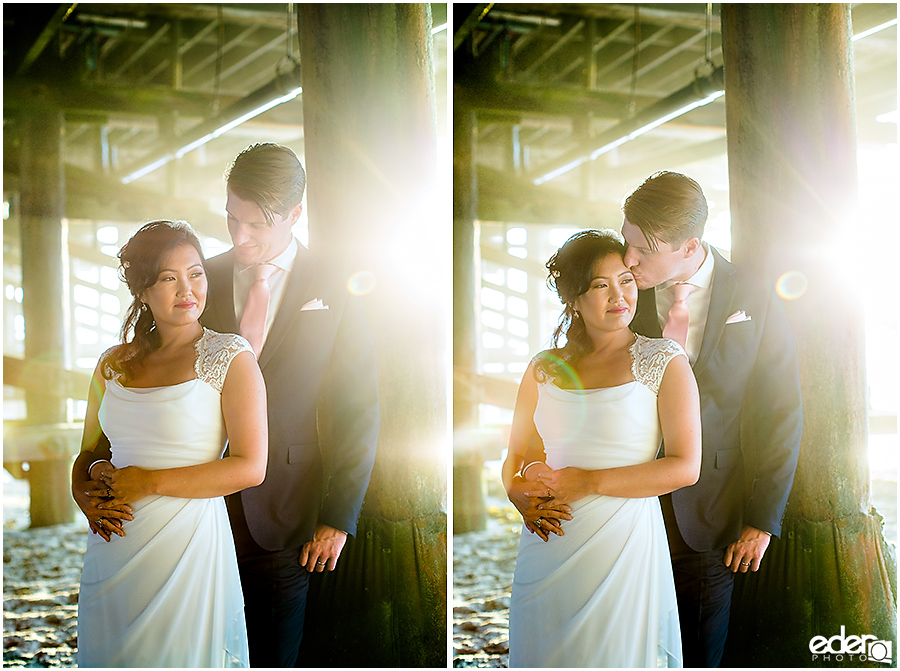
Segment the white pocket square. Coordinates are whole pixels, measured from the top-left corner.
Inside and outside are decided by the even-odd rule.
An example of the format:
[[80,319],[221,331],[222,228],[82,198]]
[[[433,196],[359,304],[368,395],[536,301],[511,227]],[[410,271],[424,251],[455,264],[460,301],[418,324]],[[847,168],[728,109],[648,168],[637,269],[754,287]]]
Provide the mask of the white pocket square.
[[328,306],[324,305],[321,299],[313,299],[303,305],[300,309],[301,311],[310,310],[325,310],[329,309]]
[[725,324],[742,323],[740,322],[751,321],[751,317],[745,314],[744,310],[739,310],[727,318]]

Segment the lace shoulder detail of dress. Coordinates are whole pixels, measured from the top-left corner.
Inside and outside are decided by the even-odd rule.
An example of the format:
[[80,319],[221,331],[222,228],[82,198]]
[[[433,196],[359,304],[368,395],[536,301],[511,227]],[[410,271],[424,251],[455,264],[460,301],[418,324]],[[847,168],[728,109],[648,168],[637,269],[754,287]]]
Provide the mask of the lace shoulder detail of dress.
[[679,355],[687,356],[683,348],[677,342],[664,338],[648,338],[636,333],[635,340],[630,349],[632,356],[632,372],[636,380],[658,395],[660,386],[666,367],[671,359]]
[[203,334],[195,346],[197,354],[195,365],[195,369],[198,379],[206,382],[221,393],[229,366],[234,357],[242,351],[253,351],[248,342],[241,336],[234,334],[222,334],[204,328]]
[[99,358],[100,366],[100,374],[103,379],[112,381],[121,382],[122,375],[114,369],[110,363],[110,358],[113,351],[117,349],[120,345],[114,345],[103,352]]
[[562,366],[567,366],[556,353],[559,350],[544,350],[533,357],[531,361],[536,380],[540,386],[550,382],[553,378],[553,370]]

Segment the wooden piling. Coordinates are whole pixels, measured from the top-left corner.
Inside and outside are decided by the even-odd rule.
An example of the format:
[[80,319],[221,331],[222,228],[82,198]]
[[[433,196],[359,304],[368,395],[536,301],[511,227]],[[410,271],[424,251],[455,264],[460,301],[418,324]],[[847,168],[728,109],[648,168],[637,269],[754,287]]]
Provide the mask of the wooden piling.
[[734,261],[767,275],[783,296],[798,347],[805,421],[800,459],[780,538],[773,540],[758,572],[737,576],[725,665],[774,666],[866,665],[863,658],[815,656],[810,647],[812,637],[856,636],[871,635],[890,641],[896,641],[896,559],[882,535],[880,517],[870,506],[863,317],[858,291],[865,291],[865,283],[848,285],[848,277],[866,266],[854,221],[857,183],[850,13],[848,4],[723,4],[722,9],[723,56],[725,73],[729,170]]
[[301,660],[309,666],[445,666],[447,561],[446,490],[448,404],[446,371],[449,352],[450,239],[449,205],[436,188],[436,137],[429,6],[425,4],[333,4],[299,4],[303,105],[311,248],[357,279],[368,278],[367,301],[378,353],[381,428],[375,466],[356,537],[349,539],[335,572],[319,576],[311,590]]
[[[29,425],[55,425],[67,422],[67,401],[62,392],[67,361],[66,318],[68,314],[68,256],[64,209],[65,193],[62,152],[63,148],[63,114],[59,109],[31,110],[18,118],[22,127],[21,166],[21,235],[23,302],[26,362],[40,362],[53,371],[48,377],[43,389],[26,389],[27,421]],[[74,521],[75,508],[68,485],[72,456],[66,451],[56,451],[50,447],[47,458],[29,464],[31,524],[36,527]]]

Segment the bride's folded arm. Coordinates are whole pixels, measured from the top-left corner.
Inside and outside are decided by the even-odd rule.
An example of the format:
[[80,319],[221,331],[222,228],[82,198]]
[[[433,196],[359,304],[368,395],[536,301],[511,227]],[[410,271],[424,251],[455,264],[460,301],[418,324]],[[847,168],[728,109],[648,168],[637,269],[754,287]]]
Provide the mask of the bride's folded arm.
[[94,449],[97,445],[101,434],[101,429],[98,416],[99,409],[105,389],[105,380],[100,373],[100,364],[98,364],[93,373],[88,394],[88,399],[81,444],[81,451],[76,458],[72,473],[73,495],[76,485],[88,485],[90,478],[88,470],[95,460]]
[[[133,519],[131,507],[122,503],[115,504],[103,503],[108,492],[105,484],[97,478],[102,471],[101,465],[92,468],[98,458],[94,451],[102,434],[98,416],[99,407],[105,391],[106,381],[100,373],[100,364],[98,364],[93,374],[88,394],[88,401],[83,430],[81,450],[73,465],[71,480],[71,489],[74,500],[87,519],[92,530],[108,541],[112,534],[125,535],[121,522]],[[107,469],[112,469],[110,462],[104,462]],[[93,471],[93,480],[89,471]]]
[[538,388],[534,373],[533,364],[529,364],[518,389],[508,445],[508,453],[502,469],[502,481],[508,493],[512,487],[514,479],[524,465],[524,460],[530,446],[536,440],[540,439],[533,421],[533,417],[538,398]]
[[701,436],[699,398],[695,379],[686,356],[676,356],[667,365],[658,393],[658,411],[665,449],[665,456],[659,459],[631,466],[590,471],[576,468],[564,468],[539,477],[554,493],[556,500],[570,503],[590,495],[598,494],[626,498],[640,498],[658,496],[696,483],[699,477],[701,454]]
[[[543,454],[543,444],[535,426],[533,418],[538,398],[538,389],[533,364],[529,364],[518,390],[510,434],[507,457],[502,467],[502,478],[508,497],[522,516],[526,527],[546,541],[551,533],[562,535],[561,521],[572,519],[569,506],[540,498],[551,494],[546,486],[536,479],[537,474],[550,469],[542,462],[524,463],[527,455]],[[527,473],[523,473],[523,467],[527,467]]]
[[261,373],[252,352],[246,351],[235,356],[229,367],[222,390],[222,408],[229,446],[228,454],[225,458],[203,464],[169,469],[149,470],[131,466],[113,471],[103,477],[118,501],[130,503],[151,495],[159,495],[183,498],[212,498],[227,495],[259,484],[265,479],[268,443],[265,388]]

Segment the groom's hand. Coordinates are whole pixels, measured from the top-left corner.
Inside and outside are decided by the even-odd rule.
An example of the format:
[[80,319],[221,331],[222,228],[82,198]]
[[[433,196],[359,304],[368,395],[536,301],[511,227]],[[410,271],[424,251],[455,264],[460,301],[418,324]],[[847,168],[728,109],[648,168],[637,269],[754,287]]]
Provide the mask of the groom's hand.
[[738,572],[745,573],[749,570],[755,572],[759,570],[762,559],[771,539],[771,535],[764,531],[748,526],[744,526],[739,540],[727,547],[724,562],[734,573]]
[[318,523],[313,540],[302,546],[299,563],[309,572],[333,571],[346,541],[347,534],[343,531]]
[[[565,534],[561,528],[562,521],[572,519],[570,506],[558,504],[552,500],[551,493],[542,483],[536,480],[525,480],[517,475],[513,480],[510,488],[507,493],[509,499],[517,509],[522,517],[526,528],[532,533],[537,534],[545,543],[549,538],[550,533],[560,536]],[[537,468],[533,466],[529,471]]]
[[[105,541],[109,542],[113,534],[125,536],[123,522],[133,520],[132,508],[126,504],[118,504],[110,498],[110,492],[105,483],[101,480],[101,476],[106,472],[102,466],[98,466],[93,469],[92,477],[77,470],[73,473],[72,484],[72,496],[79,508],[88,520],[91,532],[101,536]],[[107,467],[112,470],[112,464]]]

